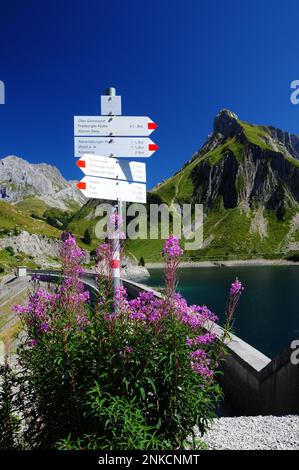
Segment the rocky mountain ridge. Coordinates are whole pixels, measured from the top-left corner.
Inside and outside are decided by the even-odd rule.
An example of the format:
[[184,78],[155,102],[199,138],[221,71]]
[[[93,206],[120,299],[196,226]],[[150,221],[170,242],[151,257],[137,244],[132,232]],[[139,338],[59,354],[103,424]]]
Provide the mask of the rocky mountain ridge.
[[213,165],[209,158],[205,158],[201,163],[194,168],[191,177],[197,190],[194,195],[207,209],[211,209],[216,202],[218,195],[222,196],[224,209],[236,207],[242,203],[252,208],[256,203],[276,212],[278,217],[282,217],[284,210],[295,206],[299,201],[299,137],[271,127],[262,126],[258,128],[241,122],[235,114],[227,110],[222,110],[215,118],[213,133],[196,157],[200,159],[202,155],[208,156],[217,148],[222,147],[219,161]]
[[[204,240],[202,249],[190,253],[186,253],[186,257],[196,260],[266,258],[282,258],[291,251],[299,250],[299,137],[271,126],[255,125],[243,121],[232,111],[223,109],[215,117],[213,130],[204,144],[181,169],[148,193],[148,203],[166,203],[171,206],[175,202],[180,203],[199,203],[203,205],[204,215]],[[26,168],[33,166],[16,157],[9,157],[0,161],[0,194],[2,180],[6,180],[6,188],[13,203],[28,194],[42,193],[43,200],[54,205],[63,200],[63,194],[70,194],[69,185],[55,168],[45,164],[37,165],[39,173],[49,175],[50,182],[47,186],[42,177],[36,186],[33,186],[34,173],[15,171],[17,167]],[[79,209],[73,212],[65,227],[82,239],[87,232],[94,239],[94,228],[97,221],[96,208],[99,201],[90,199],[82,205],[84,198],[79,191]],[[147,261],[159,261],[163,240],[127,240],[127,252],[138,260],[142,257]],[[42,222],[34,221],[27,210],[26,224],[34,235],[37,223],[44,224],[49,220],[44,218]],[[21,220],[21,213],[14,216],[18,221],[18,230]],[[6,224],[11,227],[6,214]],[[22,207],[17,203],[20,212]],[[44,226],[40,225],[40,233]],[[11,170],[4,173],[10,166]]]
[[240,120],[236,114],[224,108],[215,117],[213,130],[204,144],[180,170],[152,190],[151,195],[170,205],[174,202],[183,203],[202,203],[205,216],[204,229],[204,245],[200,255],[219,256],[243,256],[255,254],[281,256],[288,248],[299,249],[299,226],[298,222],[299,206],[299,137],[271,126],[258,126]]
[[56,167],[44,163],[36,164],[32,164],[23,159],[16,156],[8,156],[0,160],[0,199],[6,202],[15,203],[19,202],[29,197],[34,197],[41,200],[49,206],[65,210],[79,208],[86,202],[84,195],[76,187],[74,182],[68,181],[64,178]]

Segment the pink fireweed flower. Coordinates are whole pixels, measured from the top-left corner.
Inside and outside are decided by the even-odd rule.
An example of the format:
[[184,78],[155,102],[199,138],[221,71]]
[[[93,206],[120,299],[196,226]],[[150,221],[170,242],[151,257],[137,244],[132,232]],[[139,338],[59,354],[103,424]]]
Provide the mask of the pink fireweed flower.
[[229,300],[226,309],[226,316],[228,324],[232,324],[233,322],[234,313],[238,304],[239,300],[240,297],[244,289],[244,288],[241,282],[236,277],[236,279],[231,285],[229,292]]
[[173,235],[170,235],[168,239],[166,239],[162,252],[162,256],[164,257],[175,258],[181,257],[183,254],[183,250],[180,246],[180,243],[178,238]]
[[128,310],[129,304],[127,298],[127,292],[125,287],[124,286],[120,286],[115,290],[114,297],[114,306],[119,314],[123,314],[124,313]]
[[109,218],[107,226],[108,226],[108,238],[111,239],[115,239],[120,238],[121,227],[123,222],[121,215],[117,213],[112,213]]
[[214,322],[218,321],[218,317],[205,306],[200,306],[194,305],[188,306],[187,301],[177,292],[174,296],[174,302],[173,307],[175,314],[180,320],[183,323],[195,330],[204,327],[209,320]]
[[121,350],[119,354],[122,356],[125,356],[134,352],[134,349],[131,347],[127,345],[125,346],[121,349]]
[[38,344],[38,340],[36,339],[28,339],[26,343],[27,344],[29,348],[34,347]]
[[163,300],[156,298],[152,291],[140,293],[138,297],[128,302],[129,312],[129,319],[134,320],[145,321],[149,323],[153,323],[157,322],[161,319],[163,310]]
[[13,312],[16,314],[21,316],[22,315],[27,313],[28,311],[28,307],[26,305],[18,304],[19,305],[14,305],[12,308]]
[[165,293],[168,303],[172,304],[177,284],[177,271],[183,251],[180,245],[179,239],[173,235],[170,235],[168,239],[166,240],[162,251],[162,255],[164,259],[165,266],[164,271]]
[[81,314],[80,314],[76,316],[76,318],[77,324],[79,328],[79,330],[83,330],[85,326],[90,325],[91,323],[86,316],[87,315]]
[[194,372],[199,374],[204,380],[208,380],[209,379],[213,376],[213,372],[209,367],[211,362],[207,355],[205,351],[201,349],[200,349],[190,353],[191,363],[191,367]]
[[208,332],[202,335],[198,335],[193,338],[187,337],[186,340],[186,345],[189,346],[194,346],[207,345],[213,342],[217,339],[217,336],[213,333]]
[[109,313],[103,312],[103,316],[104,320],[111,322],[112,322],[118,317],[118,313],[115,311],[111,313]]
[[40,324],[38,328],[38,332],[43,332],[48,333],[50,330],[51,329],[49,323],[45,321]]
[[241,281],[237,280],[239,279],[237,277],[236,280],[231,284],[230,291],[230,295],[238,295],[244,290],[244,286],[243,288]]
[[63,242],[60,252],[62,267],[63,278],[62,283],[59,287],[58,292],[60,296],[60,304],[68,313],[75,312],[78,314],[84,314],[84,304],[89,301],[89,295],[88,291],[84,291],[84,286],[80,278],[80,276],[83,271],[81,264],[84,256],[84,252],[76,243],[76,238],[71,233],[67,232],[60,235]]
[[117,213],[112,213],[110,216],[109,220],[109,224],[117,229],[120,228],[123,222],[121,215]]

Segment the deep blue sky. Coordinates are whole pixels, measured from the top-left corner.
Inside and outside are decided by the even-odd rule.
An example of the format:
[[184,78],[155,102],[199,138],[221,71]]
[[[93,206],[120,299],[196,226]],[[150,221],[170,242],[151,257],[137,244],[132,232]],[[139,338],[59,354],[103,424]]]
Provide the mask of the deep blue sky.
[[6,84],[6,105],[0,105],[0,158],[10,154],[18,155],[31,162],[46,162],[56,165],[67,178],[81,178],[81,171],[76,168],[73,153],[73,115],[91,115],[100,113],[100,96],[107,86],[115,86],[123,98],[123,115],[148,115],[159,124],[159,129],[152,134],[152,138],[161,148],[147,163],[149,187],[173,173],[199,148],[212,128],[214,116],[222,107],[227,107],[249,122],[271,124],[299,134],[299,106],[290,104],[290,82],[299,78],[299,30],[297,1],[253,0],[209,0],[104,0],[38,0],[0,0],[0,79]]

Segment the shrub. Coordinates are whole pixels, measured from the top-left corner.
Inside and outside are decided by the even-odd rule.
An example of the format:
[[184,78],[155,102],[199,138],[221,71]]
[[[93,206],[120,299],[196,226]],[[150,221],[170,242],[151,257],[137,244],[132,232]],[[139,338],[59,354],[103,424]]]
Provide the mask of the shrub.
[[13,247],[9,246],[5,248],[6,252],[10,254],[12,256],[14,256],[15,253]]
[[297,262],[299,261],[299,251],[292,251],[290,252],[285,255],[285,259],[290,261]]
[[95,450],[99,449],[104,450],[114,450],[112,449],[124,450],[133,449],[138,450],[167,448],[171,448],[169,442],[161,442],[157,436],[157,430],[153,427],[147,425],[143,412],[136,404],[134,399],[129,400],[118,395],[112,395],[108,393],[103,393],[98,384],[90,390],[88,404],[90,408],[90,415],[105,424],[104,432],[97,434],[85,435],[72,442],[71,435],[57,443],[58,450],[79,450],[84,449]]
[[92,240],[89,229],[86,229],[84,233],[84,237],[82,239],[83,243],[87,244],[85,245],[90,245]]
[[16,397],[13,389],[16,384],[14,374],[6,362],[3,366],[0,366],[0,381],[1,385],[0,392],[0,430],[0,450],[7,450],[19,447],[18,446],[18,441],[20,426],[20,420],[17,415]]
[[66,226],[69,221],[71,216],[70,212],[61,210],[62,209],[54,208],[48,208],[43,214],[43,219],[50,225],[61,230],[61,228]]
[[139,261],[138,265],[144,267],[145,265],[145,261],[143,257],[141,257]]
[[217,339],[212,327],[217,317],[205,306],[189,305],[176,291],[178,265],[183,253],[176,238],[172,236],[167,240],[163,252],[165,267],[165,298],[156,298],[153,292],[143,292],[136,299],[128,300],[125,289],[121,287],[113,298],[110,267],[112,249],[109,242],[101,245],[97,251],[103,270],[98,274],[99,297],[95,304],[89,304],[89,297],[80,280],[82,251],[76,244],[75,238],[68,233],[62,235],[63,243],[61,254],[63,276],[57,288],[51,292],[41,290],[38,277],[34,281],[27,305],[15,306],[28,333],[18,351],[20,367],[19,380],[23,387],[23,399],[20,404],[24,418],[22,441],[27,448],[92,449],[175,449],[184,447],[187,438],[193,435],[195,425],[203,435],[214,415],[214,409],[221,401],[222,393],[217,380],[218,371],[242,288],[241,282],[237,280],[231,285],[226,326],[222,338]]
[[40,216],[41,215],[35,213],[31,213],[30,215],[33,219],[42,220],[44,219]]

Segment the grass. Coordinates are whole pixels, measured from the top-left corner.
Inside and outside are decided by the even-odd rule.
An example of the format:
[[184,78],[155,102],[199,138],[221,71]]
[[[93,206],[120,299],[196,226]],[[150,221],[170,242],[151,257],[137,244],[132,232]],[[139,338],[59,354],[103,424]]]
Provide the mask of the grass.
[[69,230],[73,233],[82,238],[86,229],[88,229],[92,232],[96,224],[100,217],[94,217],[93,215],[95,211],[97,206],[101,202],[97,200],[89,200],[86,204],[81,207],[78,212],[73,215],[68,223],[67,228]]
[[4,271],[11,271],[11,269],[21,265],[25,265],[30,268],[32,268],[36,267],[36,265],[32,259],[32,257],[30,257],[24,253],[20,252],[15,254],[10,252],[6,249],[2,249],[1,251],[0,249],[0,266],[4,268]]
[[222,160],[223,156],[223,155],[226,151],[227,153],[228,147],[226,143],[225,144],[221,144],[219,145],[213,150],[209,152],[203,157],[202,161],[204,161],[208,162],[212,166],[217,164]]
[[161,254],[164,243],[164,240],[145,240],[138,239],[134,240],[128,240],[126,247],[127,254],[131,254],[136,257],[138,261],[143,256],[145,263],[150,262],[161,261]]
[[17,320],[17,321],[13,323],[10,327],[1,332],[0,333],[0,342],[1,340],[4,344],[5,350],[7,352],[15,352],[16,348],[15,340],[18,334],[22,329],[22,325],[21,320]]
[[[264,216],[267,222],[268,236],[261,238],[258,233],[252,233],[250,229],[253,213],[246,214],[238,208],[224,210],[220,209],[209,213],[204,222],[204,240],[212,235],[213,239],[208,247],[199,250],[187,251],[184,252],[184,260],[220,260],[260,258],[279,259],[284,257],[281,246],[289,230],[294,211],[287,212],[285,220],[281,221],[277,220],[275,214],[269,211],[264,211]],[[128,243],[128,250],[139,259],[142,255],[146,262],[161,261],[161,252],[164,242],[163,240],[130,240]]]
[[42,217],[45,211],[51,208],[45,202],[35,197],[32,197],[28,196],[21,201],[15,204],[14,206],[30,215],[33,213],[41,217]]
[[[224,210],[222,196],[219,197],[206,217],[204,224],[204,238],[213,237],[210,245],[203,249],[193,252],[185,253],[185,257],[196,259],[226,259],[258,257],[282,258],[284,254],[282,252],[283,244],[290,227],[292,216],[295,210],[290,210],[286,213],[285,220],[278,221],[275,213],[265,210],[264,214],[267,224],[268,233],[266,237],[262,237],[257,233],[251,231],[251,223],[254,216],[253,210],[246,214],[237,208]],[[228,138],[213,150],[203,155],[198,154],[197,158],[184,167],[174,176],[153,190],[152,194],[157,194],[164,202],[168,204],[174,200],[179,203],[191,202],[196,189],[192,177],[192,170],[205,161],[210,165],[219,165],[227,151],[232,152],[239,163],[244,160],[248,146],[254,144],[265,150],[273,152],[273,148],[268,141],[270,137],[267,127],[252,125],[242,121],[238,121],[242,127],[243,134]],[[130,248],[135,255],[140,256],[144,251],[150,260],[158,260],[162,240],[160,245],[155,241],[146,240],[142,242],[135,241]],[[236,181],[236,190],[241,193],[245,183],[241,174]],[[299,168],[299,162],[286,154],[285,158]],[[298,233],[295,240],[299,238]]]
[[232,138],[229,144],[229,149],[232,151],[238,162],[240,162],[244,160],[245,154],[246,149],[245,146],[240,144],[236,137],[235,137],[233,138]]
[[49,225],[46,222],[32,218],[26,211],[20,209],[16,206],[2,201],[0,201],[0,234],[3,229],[18,230],[24,230],[30,233],[44,235],[51,237],[57,237],[60,235],[60,231]]
[[150,192],[153,194],[158,194],[161,199],[166,203],[169,204],[175,199],[175,202],[183,203],[184,202],[190,202],[190,199],[192,196],[195,188],[193,183],[191,174],[194,167],[204,158],[200,155],[199,157],[194,159],[194,160],[184,167],[176,174],[171,178],[167,180],[157,187]]
[[208,247],[193,253],[189,253],[190,257],[198,259],[237,259],[256,258],[260,257],[271,258],[282,258],[283,254],[281,250],[281,246],[290,228],[293,211],[288,211],[284,221],[278,221],[274,213],[269,211],[264,211],[264,216],[267,222],[267,226],[268,236],[261,238],[258,233],[252,233],[250,229],[253,213],[247,214],[240,211],[238,207],[209,214],[204,223],[204,238],[207,239],[210,235],[214,235],[214,239]]
[[165,203],[169,204],[174,200],[179,203],[189,202],[193,195],[195,189],[192,177],[192,170],[198,165],[203,162],[208,162],[211,166],[218,164],[222,159],[226,152],[231,151],[239,162],[244,159],[245,153],[244,145],[241,145],[235,137],[234,138],[230,138],[225,142],[212,151],[204,155],[200,155],[187,165],[181,169],[178,173],[155,188],[151,192],[158,195]]
[[249,142],[262,148],[266,150],[274,151],[270,144],[268,144],[266,140],[269,136],[267,132],[264,127],[249,124],[243,121],[239,121],[244,131],[244,133],[246,137]]
[[74,212],[78,211],[81,207],[80,204],[79,204],[71,199],[66,199],[68,200],[64,200],[64,202],[66,205],[69,211]]
[[153,194],[158,194],[163,201],[168,204],[170,204],[176,194],[178,181],[179,179],[179,174],[177,174],[169,180],[168,180],[160,185],[160,186],[156,188],[151,191]]
[[293,165],[298,168],[299,168],[299,160],[298,160],[294,158],[289,155],[285,155],[286,160],[290,162]]

